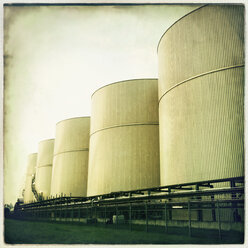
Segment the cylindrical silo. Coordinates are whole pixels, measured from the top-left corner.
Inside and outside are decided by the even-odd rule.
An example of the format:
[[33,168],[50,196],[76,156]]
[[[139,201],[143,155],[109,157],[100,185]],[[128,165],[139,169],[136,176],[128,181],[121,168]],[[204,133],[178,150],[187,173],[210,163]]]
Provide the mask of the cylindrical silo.
[[61,121],[62,122],[57,123],[56,130],[56,135],[54,147],[54,155],[52,176],[51,189],[51,196],[58,196],[62,194],[69,196],[87,196],[87,187],[88,165],[89,142],[90,122],[90,117],[80,117],[78,118],[73,118]]
[[38,147],[37,166],[36,171],[35,186],[38,194],[42,194],[44,198],[46,198],[50,196],[51,177],[52,173],[53,156],[54,148],[54,139],[47,139],[49,140],[44,140],[40,142]]
[[34,201],[35,199],[34,194],[33,194],[31,186],[32,182],[32,177],[34,176],[36,168],[37,160],[37,153],[33,153],[28,155],[27,169],[26,176],[25,186],[24,197],[24,203],[28,203]]
[[244,7],[237,5],[207,5],[196,10],[185,16],[169,28],[162,37],[158,48],[159,66],[159,105],[161,185],[166,185],[232,177],[244,175]]
[[90,145],[88,175],[88,196],[102,194],[119,191],[125,191],[158,186],[160,182],[159,175],[159,142],[158,119],[158,104],[157,79],[139,79],[135,80],[128,80],[107,85],[97,90],[92,97],[92,109],[90,135]]

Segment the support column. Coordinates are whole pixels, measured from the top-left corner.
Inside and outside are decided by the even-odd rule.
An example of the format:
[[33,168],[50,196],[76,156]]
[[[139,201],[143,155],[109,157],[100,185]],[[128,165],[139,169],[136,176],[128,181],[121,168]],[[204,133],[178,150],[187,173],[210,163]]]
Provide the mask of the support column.
[[[211,204],[212,212],[212,221],[214,221],[215,223],[216,219],[216,214],[215,207],[215,203],[213,203]],[[215,202],[214,201],[214,195],[211,195],[211,201]],[[210,185],[211,190],[213,187],[213,185]]]
[[[169,220],[172,220],[172,211],[171,206],[170,204],[168,211],[168,216]],[[168,194],[172,193],[171,192],[171,187],[168,187]],[[171,199],[168,199],[169,202],[171,202]]]
[[116,229],[118,226],[118,204],[116,204]]
[[104,220],[105,226],[107,224],[106,221],[106,206],[104,206]]
[[163,207],[165,207],[164,212],[165,218],[164,216],[165,220],[165,232],[168,233],[168,229],[167,216],[167,204],[165,201],[165,206]]
[[130,201],[129,210],[129,228],[131,232],[132,230],[132,205]]
[[80,223],[81,212],[80,211],[80,207],[78,207],[78,220]]
[[97,206],[95,204],[95,225],[97,225]]
[[217,203],[218,217],[218,226],[219,236],[219,240],[220,242],[222,238],[221,235],[221,225],[220,210],[219,202],[217,199]]
[[88,224],[88,207],[86,205],[86,224]]
[[145,202],[145,209],[146,223],[146,232],[148,232],[148,209],[147,202]]
[[191,227],[191,212],[190,203],[190,199],[188,202],[188,217],[189,221],[188,222],[189,234],[190,238],[192,236]]
[[74,205],[75,204],[71,205],[71,220],[73,223],[74,213]]
[[[202,210],[198,208],[202,207],[201,206],[201,204],[197,204],[197,209],[198,207],[197,214],[197,219],[198,221],[202,221],[203,217],[202,214]],[[201,200],[201,196],[197,196],[196,198],[199,202]],[[199,184],[196,184],[196,189],[198,192],[199,188]]]

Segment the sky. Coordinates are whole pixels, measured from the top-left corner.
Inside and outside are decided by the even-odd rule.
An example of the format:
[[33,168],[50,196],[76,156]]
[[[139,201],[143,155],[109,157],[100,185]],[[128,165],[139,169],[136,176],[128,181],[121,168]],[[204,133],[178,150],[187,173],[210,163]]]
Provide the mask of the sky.
[[180,5],[102,6],[4,6],[4,13],[4,203],[15,203],[24,188],[26,174],[27,158],[29,153],[37,152],[39,141],[55,137],[56,122],[69,118],[83,116],[90,116],[91,110],[91,96],[94,91],[107,84],[123,80],[142,78],[158,78],[157,47],[159,40],[168,27],[181,17],[199,6],[195,5]]

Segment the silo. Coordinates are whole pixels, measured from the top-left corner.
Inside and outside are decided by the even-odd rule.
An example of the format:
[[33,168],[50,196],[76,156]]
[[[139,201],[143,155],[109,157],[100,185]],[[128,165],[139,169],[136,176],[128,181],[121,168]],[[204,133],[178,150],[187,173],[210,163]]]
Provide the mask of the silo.
[[158,104],[157,79],[138,79],[118,82],[104,86],[96,91],[92,96],[92,109],[90,135],[90,145],[88,175],[88,196],[96,195],[119,191],[125,191],[159,186],[159,142],[158,119]]
[[206,180],[226,178],[244,175],[244,7],[240,5],[208,5],[198,9],[183,17],[168,29],[162,37],[158,46],[159,68],[159,104],[161,185],[166,185]]
[[39,143],[38,149],[37,164],[36,173],[35,186],[38,194],[42,194],[45,199],[50,196],[51,177],[52,173],[53,156],[54,148],[54,139],[47,139],[49,140],[44,140],[40,142]]
[[32,182],[32,178],[35,173],[37,160],[37,153],[33,153],[28,155],[27,167],[26,178],[25,184],[24,199],[24,203],[28,203],[34,201],[35,199],[34,194],[33,194],[31,186]]
[[51,190],[51,196],[58,196],[62,194],[69,196],[87,196],[87,187],[88,165],[89,142],[90,122],[90,117],[80,117],[78,118],[73,118],[61,121],[56,126],[56,135],[54,147],[54,155],[52,175]]

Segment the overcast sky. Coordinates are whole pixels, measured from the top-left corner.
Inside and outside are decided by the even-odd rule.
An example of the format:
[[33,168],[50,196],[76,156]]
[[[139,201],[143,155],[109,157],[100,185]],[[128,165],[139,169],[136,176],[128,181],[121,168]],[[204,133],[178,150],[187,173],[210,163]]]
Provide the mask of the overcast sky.
[[5,72],[4,110],[4,202],[14,204],[21,193],[24,186],[27,161],[27,157],[29,153],[37,152],[39,140],[55,138],[55,124],[64,119],[81,116],[89,116],[91,109],[91,95],[95,90],[104,85],[117,81],[138,78],[156,78],[158,73],[157,58],[157,46],[160,38],[169,26],[182,16],[196,8],[196,5],[165,5],[161,6],[52,6],[43,6],[21,7],[5,6],[4,11],[4,38]]

